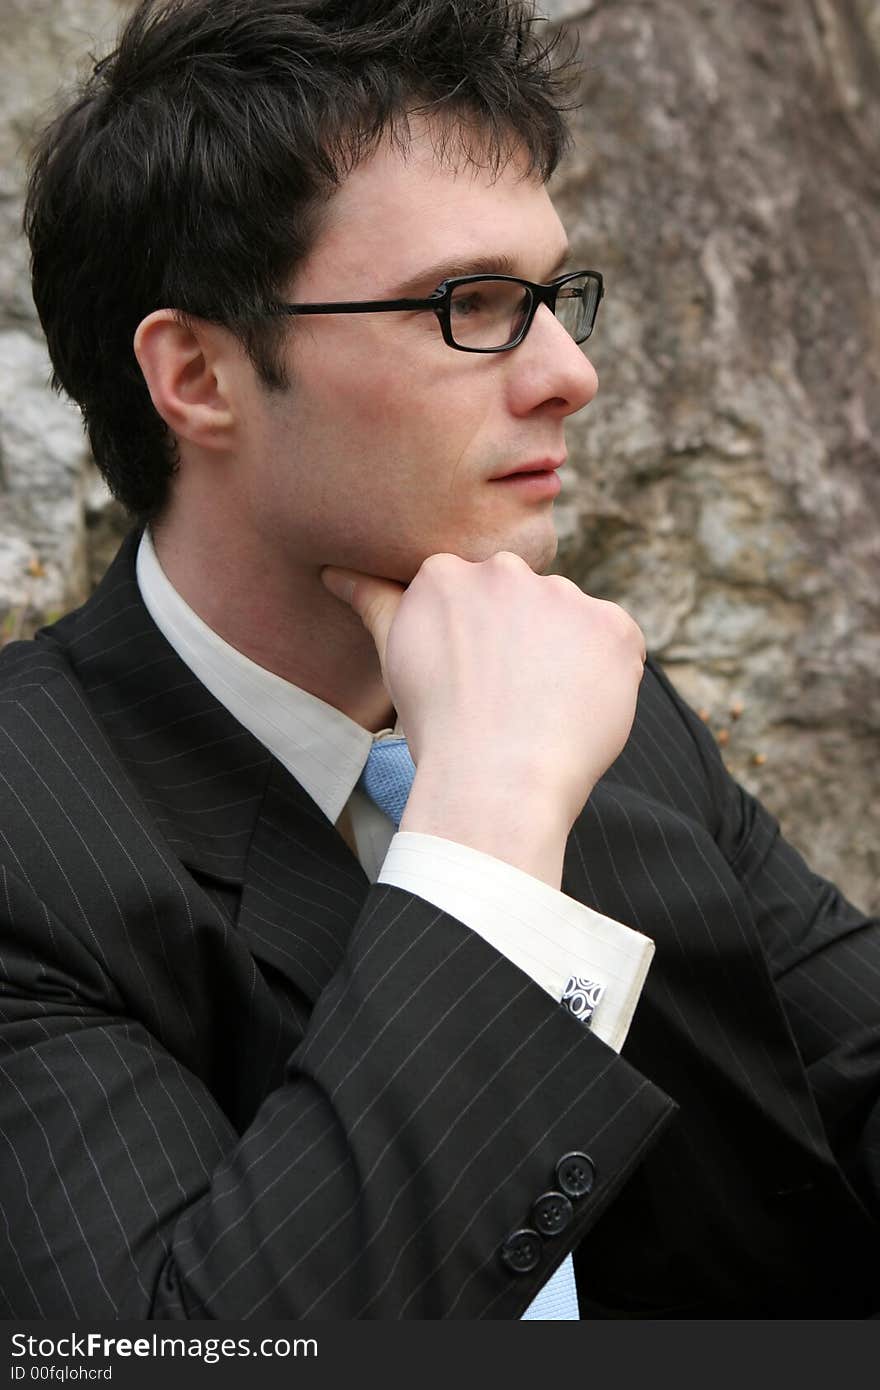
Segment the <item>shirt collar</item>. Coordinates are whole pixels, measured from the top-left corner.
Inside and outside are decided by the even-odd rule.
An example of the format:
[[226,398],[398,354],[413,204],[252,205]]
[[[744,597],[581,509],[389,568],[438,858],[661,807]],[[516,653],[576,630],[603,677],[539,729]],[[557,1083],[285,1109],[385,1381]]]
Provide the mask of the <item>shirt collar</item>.
[[252,661],[213,631],[179,595],[161,568],[147,527],[137,548],[136,575],[141,595],[150,616],[172,648],[213,696],[286,767],[334,825],[358,782],[374,740],[403,734],[399,724],[374,735],[326,702]]

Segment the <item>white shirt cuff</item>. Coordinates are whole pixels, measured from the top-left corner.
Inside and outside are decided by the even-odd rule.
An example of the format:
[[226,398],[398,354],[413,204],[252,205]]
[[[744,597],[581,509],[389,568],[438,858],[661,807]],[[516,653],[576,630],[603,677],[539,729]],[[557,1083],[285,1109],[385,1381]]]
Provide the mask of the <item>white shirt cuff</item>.
[[654,951],[654,943],[647,937],[599,913],[502,860],[453,841],[418,832],[397,832],[393,837],[377,881],[414,893],[445,911],[476,932],[559,1001],[571,976],[584,976],[606,987],[591,1019],[591,1031],[617,1051],[625,1039]]

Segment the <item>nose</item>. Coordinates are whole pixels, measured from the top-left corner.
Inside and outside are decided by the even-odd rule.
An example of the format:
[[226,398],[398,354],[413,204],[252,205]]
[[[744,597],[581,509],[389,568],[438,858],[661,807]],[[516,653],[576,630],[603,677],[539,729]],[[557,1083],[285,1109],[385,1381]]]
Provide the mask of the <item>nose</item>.
[[547,306],[540,305],[525,340],[510,353],[509,402],[514,414],[525,415],[539,408],[562,417],[577,412],[592,400],[598,389],[598,377],[591,361]]

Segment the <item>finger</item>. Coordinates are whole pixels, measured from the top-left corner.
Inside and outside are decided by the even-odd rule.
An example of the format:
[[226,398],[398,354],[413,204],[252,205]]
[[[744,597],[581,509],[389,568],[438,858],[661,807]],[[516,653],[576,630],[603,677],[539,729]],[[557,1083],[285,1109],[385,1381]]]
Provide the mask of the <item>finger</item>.
[[372,636],[384,669],[385,649],[389,630],[405,590],[404,586],[393,581],[364,573],[332,566],[322,568],[320,576],[326,588],[337,597],[351,606]]
[[320,572],[320,578],[325,587],[335,596],[350,605],[352,601],[355,580],[361,576],[356,572],[332,566],[325,566]]

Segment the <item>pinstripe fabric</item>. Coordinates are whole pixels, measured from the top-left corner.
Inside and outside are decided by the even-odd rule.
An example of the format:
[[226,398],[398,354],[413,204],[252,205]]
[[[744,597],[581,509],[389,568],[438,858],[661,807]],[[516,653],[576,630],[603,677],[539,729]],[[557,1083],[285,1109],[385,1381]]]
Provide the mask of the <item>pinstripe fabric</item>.
[[[349,848],[302,789],[189,673],[154,627],[138,597],[131,538],[92,600],[35,642],[7,647],[0,662],[0,1302],[4,1317],[396,1317],[517,1318],[555,1266],[575,1247],[585,1316],[859,1316],[875,1299],[876,1249],[880,932],[805,868],[766,815],[727,780],[710,739],[653,669],[646,677],[632,739],[581,815],[568,843],[563,891],[653,936],[658,951],[622,1057],[618,1058],[502,956],[448,915],[397,888],[369,884]],[[497,1249],[551,1184],[558,1157],[576,1148],[592,1155],[597,1184],[531,1275],[510,1274]]]

